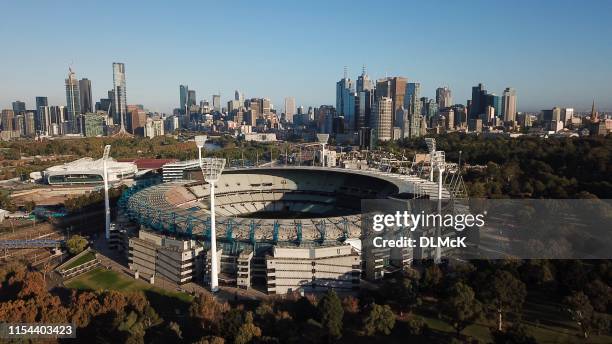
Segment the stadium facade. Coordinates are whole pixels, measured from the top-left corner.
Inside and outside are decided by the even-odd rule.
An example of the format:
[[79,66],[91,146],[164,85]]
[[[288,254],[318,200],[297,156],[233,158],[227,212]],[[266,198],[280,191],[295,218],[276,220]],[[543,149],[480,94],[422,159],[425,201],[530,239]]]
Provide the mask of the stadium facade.
[[[375,280],[383,277],[387,271],[408,268],[414,259],[433,258],[434,253],[405,248],[376,248],[372,246],[367,227],[362,226],[362,200],[369,199],[403,202],[415,199],[438,199],[438,183],[417,176],[369,170],[313,167],[260,168],[230,169],[224,172],[215,186],[217,254],[218,262],[211,262],[209,249],[210,235],[209,183],[204,183],[200,169],[185,169],[183,179],[152,185],[139,184],[127,190],[119,200],[118,225],[129,237],[144,237],[138,233],[144,231],[190,243],[203,247],[192,264],[197,271],[189,270],[190,277],[178,281],[186,282],[199,278],[206,282],[213,264],[218,264],[220,284],[248,289],[257,286],[270,294],[282,294],[294,291],[313,292],[332,288],[342,291],[358,290],[361,279]],[[146,255],[136,249],[137,240],[126,238],[130,261],[154,260],[153,254]],[[130,267],[141,274],[165,274],[152,268],[146,271],[134,265]],[[182,253],[191,257],[194,253],[191,244],[183,244]],[[159,239],[150,239],[151,246],[164,251]],[[185,269],[184,264],[178,260],[172,268],[179,272]],[[444,188],[441,198],[448,199],[452,195]]]
[[[47,184],[54,185],[81,184],[89,184],[102,183],[104,179],[103,164],[103,159],[99,159],[95,160],[91,158],[86,157],[61,165],[50,167],[43,171],[42,175],[43,179]],[[107,167],[109,182],[117,181],[122,179],[134,177],[138,171],[137,167],[134,163],[128,162],[118,162],[111,158],[107,159]]]

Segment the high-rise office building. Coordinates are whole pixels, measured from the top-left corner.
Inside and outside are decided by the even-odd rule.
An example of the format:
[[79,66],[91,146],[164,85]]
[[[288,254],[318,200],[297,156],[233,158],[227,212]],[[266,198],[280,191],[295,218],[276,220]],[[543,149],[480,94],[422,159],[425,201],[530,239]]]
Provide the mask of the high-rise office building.
[[373,109],[373,119],[371,127],[375,136],[375,140],[387,141],[392,139],[392,132],[394,112],[393,111],[393,102],[392,98],[388,97],[381,97],[376,100]]
[[[383,97],[391,98],[392,102],[392,115],[396,114],[397,110],[401,108],[404,104],[406,89],[407,79],[403,77],[386,77],[377,81],[376,88],[376,92],[375,90],[377,100]],[[392,122],[398,122],[396,120]]]
[[13,102],[12,103],[12,108],[14,112],[16,115],[26,111],[26,103],[18,100]]
[[565,126],[571,125],[574,114],[574,108],[563,108],[561,111],[561,119],[563,122]]
[[78,115],[81,113],[80,100],[80,96],[79,83],[75,73],[69,68],[68,76],[65,81],[66,95],[67,107],[67,111],[65,120],[67,133],[78,133],[80,128],[78,127],[77,122]]
[[48,98],[43,96],[38,96],[35,98],[36,104],[36,109],[35,126],[37,131],[43,132],[47,132],[47,126],[45,122],[45,118],[49,120]]
[[408,111],[409,115],[421,115],[421,84],[417,82],[410,82],[406,84],[406,94],[404,98],[404,106]]
[[92,113],[94,106],[92,99],[91,82],[88,78],[84,78],[79,81],[80,100],[81,110],[82,113]]
[[127,105],[126,84],[125,67],[124,63],[113,62],[113,87],[114,95],[113,99],[114,117],[114,123],[121,125],[122,130],[125,130],[125,123],[127,115]]
[[289,122],[293,122],[293,117],[296,111],[295,98],[293,97],[285,97],[284,100],[284,111],[286,119]]
[[181,85],[179,86],[180,98],[180,104],[181,114],[185,115],[186,114],[188,113],[188,86],[186,85]]
[[48,106],[48,98],[43,96],[38,96],[34,99],[36,99],[36,109],[37,109],[42,106]]
[[358,77],[356,85],[356,90],[357,94],[358,94],[363,91],[369,91],[373,90],[374,87],[373,82],[369,77],[366,72],[365,65],[362,70],[362,74]]
[[197,104],[196,97],[196,91],[194,90],[188,90],[187,104],[189,109]]
[[369,127],[371,119],[373,100],[374,97],[372,89],[367,89],[361,91],[357,93],[355,104],[356,109],[355,112],[355,130],[359,130],[359,128],[365,127]]
[[478,86],[472,87],[472,97],[470,106],[470,110],[469,117],[472,118],[478,118],[480,114],[485,114],[487,104],[486,103],[486,98],[487,92],[482,83],[479,83]]
[[338,116],[344,116],[346,126],[350,128],[354,128],[355,124],[355,97],[353,81],[348,77],[346,67],[344,73],[344,77],[336,83],[336,109]]
[[35,119],[35,112],[33,111],[27,111],[23,114],[24,122],[24,128],[23,133],[25,136],[32,137],[36,136]]
[[39,106],[36,111],[35,126],[37,131],[44,135],[49,134],[51,123],[51,108],[53,107],[47,106]]
[[516,120],[517,104],[517,98],[515,89],[511,88],[506,88],[503,93],[502,100],[502,114],[504,121],[509,122],[515,122]]
[[14,125],[14,120],[15,114],[13,110],[11,109],[5,109],[1,111],[0,124],[3,131],[13,131],[15,126]]
[[214,111],[219,112],[221,112],[221,95],[219,94],[214,94],[212,97],[212,103]]
[[438,88],[437,87],[436,94],[436,101],[438,105],[438,108],[442,109],[445,108],[452,106],[452,99],[451,90],[446,86]]
[[502,112],[503,110],[502,105],[502,101],[501,97],[494,94],[494,93],[492,94],[487,94],[485,100],[486,98],[486,100],[485,106],[491,106],[494,110],[494,116],[496,117],[503,118]]

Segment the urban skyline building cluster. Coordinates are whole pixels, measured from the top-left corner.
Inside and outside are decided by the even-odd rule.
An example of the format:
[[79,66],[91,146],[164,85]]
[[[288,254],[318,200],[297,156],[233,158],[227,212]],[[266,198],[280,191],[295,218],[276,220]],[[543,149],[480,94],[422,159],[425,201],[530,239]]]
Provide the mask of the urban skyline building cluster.
[[65,80],[66,105],[49,105],[47,96],[36,97],[34,110],[28,110],[24,101],[12,102],[12,109],[3,109],[0,118],[0,138],[7,139],[18,137],[133,135],[151,137],[173,132],[178,129],[238,134],[265,133],[275,132],[283,139],[297,138],[312,139],[315,133],[330,133],[338,142],[370,147],[377,142],[417,137],[432,133],[437,134],[452,131],[483,132],[515,132],[524,131],[536,124],[539,129],[556,132],[568,129],[586,128],[597,133],[604,133],[612,129],[612,123],[604,116],[600,119],[593,106],[588,123],[577,117],[573,108],[560,108],[546,109],[535,115],[517,112],[517,91],[511,87],[505,88],[499,96],[486,90],[482,83],[472,87],[472,96],[464,104],[454,102],[451,88],[446,85],[436,88],[434,99],[421,95],[421,83],[402,76],[387,76],[374,80],[368,74],[365,67],[355,81],[350,78],[346,66],[343,77],[336,83],[336,105],[309,106],[307,110],[302,106],[297,106],[295,96],[285,96],[281,110],[276,109],[269,98],[253,97],[247,98],[243,92],[236,90],[233,97],[223,106],[221,92],[211,95],[212,103],[203,98],[198,102],[196,91],[185,84],[179,85],[179,105],[171,114],[155,113],[146,110],[144,105],[128,105],[125,63],[113,62],[113,88],[107,92],[107,96],[94,103],[92,97],[92,82],[86,78],[79,79],[71,67]]

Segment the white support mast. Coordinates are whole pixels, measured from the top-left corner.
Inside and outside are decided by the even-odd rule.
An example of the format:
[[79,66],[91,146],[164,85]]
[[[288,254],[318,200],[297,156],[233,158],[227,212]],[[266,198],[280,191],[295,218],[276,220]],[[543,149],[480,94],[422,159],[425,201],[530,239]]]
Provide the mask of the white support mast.
[[108,176],[107,165],[107,161],[109,156],[111,145],[106,145],[104,149],[103,160],[103,176],[104,184],[105,206],[105,237],[107,241],[110,239],[110,214],[109,193]]
[[205,143],[207,137],[203,135],[194,137],[199,150],[199,163],[205,182],[208,182],[210,186],[210,231],[211,241],[210,245],[211,261],[210,288],[212,292],[218,291],[218,274],[216,238],[215,199],[215,184],[219,179],[225,165],[226,160],[222,158],[206,158],[202,159],[201,154],[201,150]]

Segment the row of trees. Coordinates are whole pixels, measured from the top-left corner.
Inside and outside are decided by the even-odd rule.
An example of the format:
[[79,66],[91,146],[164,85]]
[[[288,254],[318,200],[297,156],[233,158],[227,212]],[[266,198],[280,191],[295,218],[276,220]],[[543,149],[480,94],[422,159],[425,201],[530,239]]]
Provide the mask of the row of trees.
[[491,326],[494,343],[536,343],[525,324],[540,321],[524,314],[524,306],[532,294],[559,305],[558,314],[542,314],[542,320],[560,317],[573,321],[587,339],[593,334],[610,334],[610,316],[612,309],[612,264],[607,261],[538,261],[479,261],[443,267],[429,263],[421,273],[405,273],[386,280],[379,290],[363,290],[358,298],[352,296],[340,297],[332,290],[320,297],[291,295],[287,297],[233,305],[218,301],[210,294],[199,294],[182,315],[167,313],[153,305],[150,297],[140,292],[96,292],[59,289],[49,292],[42,273],[26,269],[23,264],[8,264],[0,268],[0,318],[10,322],[72,322],[77,324],[79,341],[116,342],[152,342],[245,343],[314,343],[348,341],[361,336],[381,340],[388,335],[413,337],[417,340],[431,340],[439,337],[418,314],[430,314],[451,325],[461,341],[467,340],[463,332],[470,325],[477,323]]
[[403,274],[387,280],[379,291],[371,296],[376,300],[387,301],[397,312],[412,312],[423,309],[423,297],[437,302],[428,308],[453,327],[458,337],[467,326],[478,322],[487,323],[494,319],[495,327],[493,334],[501,340],[511,335],[522,336],[527,335],[525,328],[522,324],[524,317],[523,307],[530,293],[539,297],[545,296],[546,301],[562,305],[558,315],[548,314],[574,320],[586,337],[591,333],[610,334],[610,315],[612,311],[612,264],[606,260],[592,262],[577,260],[518,260],[514,261],[475,261],[471,263],[454,264],[443,268],[431,263],[421,273]]
[[[550,198],[583,198],[596,197],[608,199],[612,197],[612,136],[603,137],[557,138],[521,137],[517,138],[497,137],[486,137],[456,133],[436,136],[438,150],[445,150],[447,160],[458,163],[460,156],[462,164],[485,166],[485,169],[468,169],[464,177],[468,185],[471,197]],[[424,140],[420,139],[406,140],[384,144],[384,149],[397,152],[404,150],[408,153],[426,150]]]
[[231,306],[227,303],[218,301],[208,293],[198,295],[183,316],[169,315],[165,320],[142,292],[101,291],[97,292],[56,289],[49,293],[43,274],[26,268],[24,264],[12,263],[0,267],[0,283],[3,292],[0,298],[0,319],[12,323],[32,322],[53,323],[74,323],[77,327],[77,342],[169,343],[182,342],[215,343],[310,343],[335,342],[346,334],[370,336],[390,334],[395,325],[395,316],[389,306],[370,303],[362,307],[355,297],[341,298],[332,290],[318,300],[313,297],[301,297],[293,295],[285,299],[269,300],[248,307],[244,305]]

